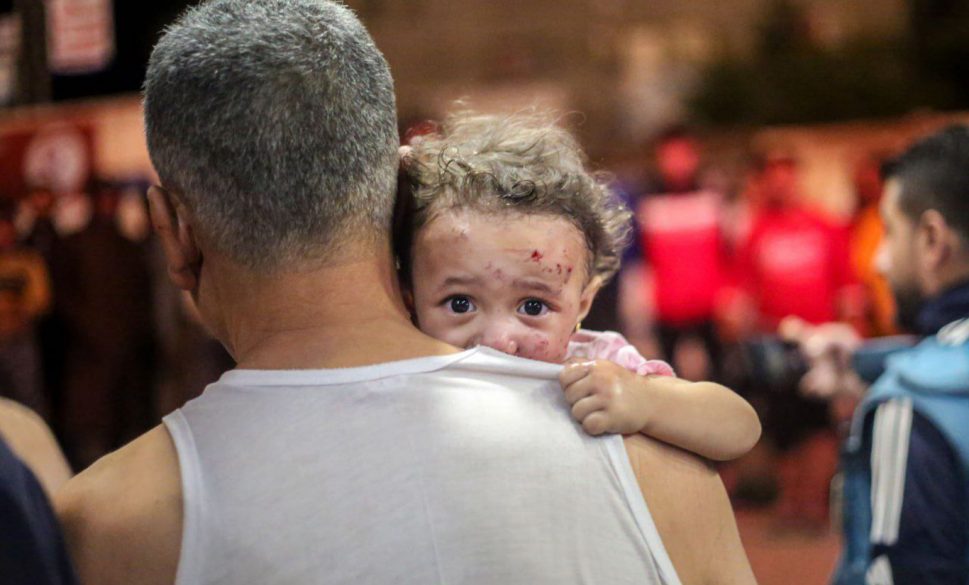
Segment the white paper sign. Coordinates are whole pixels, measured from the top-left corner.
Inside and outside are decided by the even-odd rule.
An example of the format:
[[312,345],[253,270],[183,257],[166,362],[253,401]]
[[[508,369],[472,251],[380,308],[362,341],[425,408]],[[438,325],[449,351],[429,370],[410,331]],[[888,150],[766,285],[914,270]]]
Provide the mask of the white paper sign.
[[21,35],[21,21],[18,14],[5,14],[0,17],[0,104],[8,104],[12,102],[16,90],[17,78],[17,66],[19,54]]
[[115,42],[112,0],[45,0],[46,6],[48,58],[48,65],[52,74],[81,74],[94,72],[104,69],[111,61],[115,53]]

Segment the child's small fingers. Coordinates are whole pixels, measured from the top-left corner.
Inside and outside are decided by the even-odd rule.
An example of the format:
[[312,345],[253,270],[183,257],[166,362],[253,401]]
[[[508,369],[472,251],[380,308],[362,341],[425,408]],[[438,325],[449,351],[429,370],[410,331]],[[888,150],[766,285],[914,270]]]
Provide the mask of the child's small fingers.
[[590,395],[592,395],[595,387],[589,378],[583,378],[565,388],[565,399],[568,404],[573,405],[580,400]]
[[596,411],[587,416],[582,422],[583,429],[590,435],[595,436],[605,433],[608,429],[608,423],[606,413],[603,411]]
[[559,381],[563,388],[567,388],[574,383],[588,375],[590,368],[590,362],[580,362],[566,365],[560,374]]
[[578,421],[584,421],[588,416],[594,412],[602,410],[605,408],[605,404],[601,398],[597,396],[587,396],[573,404],[571,411],[574,418]]

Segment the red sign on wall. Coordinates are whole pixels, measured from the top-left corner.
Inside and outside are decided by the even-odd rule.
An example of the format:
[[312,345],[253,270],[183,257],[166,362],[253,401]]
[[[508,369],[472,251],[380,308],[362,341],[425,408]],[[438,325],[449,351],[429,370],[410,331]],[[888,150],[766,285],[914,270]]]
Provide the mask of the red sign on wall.
[[0,198],[18,198],[24,195],[33,187],[43,186],[57,192],[83,191],[92,173],[93,132],[91,127],[85,123],[52,122],[30,129],[0,133],[0,174],[4,179],[0,187]]

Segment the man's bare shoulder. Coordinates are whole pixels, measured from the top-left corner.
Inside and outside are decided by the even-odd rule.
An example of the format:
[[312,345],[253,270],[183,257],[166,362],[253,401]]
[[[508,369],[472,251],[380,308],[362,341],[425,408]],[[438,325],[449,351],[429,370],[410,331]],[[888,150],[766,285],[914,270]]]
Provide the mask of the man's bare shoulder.
[[631,465],[642,493],[669,555],[684,585],[705,584],[753,584],[755,581],[738,534],[730,503],[718,474],[709,462],[695,455],[641,435],[633,435],[624,440]]
[[176,453],[167,430],[160,425],[117,451],[106,456],[67,483],[55,496],[55,508],[62,524],[71,554],[82,583],[112,584],[116,583],[167,584],[174,583],[181,540],[182,502],[179,468]]

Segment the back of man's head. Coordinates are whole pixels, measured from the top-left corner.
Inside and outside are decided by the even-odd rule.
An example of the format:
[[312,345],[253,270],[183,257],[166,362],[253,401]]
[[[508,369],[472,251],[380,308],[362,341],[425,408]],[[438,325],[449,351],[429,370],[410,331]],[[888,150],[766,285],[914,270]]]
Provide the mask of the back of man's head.
[[923,213],[930,209],[936,210],[943,216],[950,227],[959,234],[964,243],[969,243],[969,125],[952,125],[915,143],[895,159],[887,163],[882,171],[885,181],[892,179],[900,184],[899,207],[913,222],[918,222]]
[[236,262],[257,272],[273,272],[280,267],[330,259],[342,242],[386,235],[390,225],[396,177],[398,139],[392,78],[388,66],[363,26],[349,9],[331,0],[211,0],[191,9],[167,29],[151,55],[145,85],[145,117],[149,152],[164,186],[178,197],[192,215],[193,227],[203,241]]

